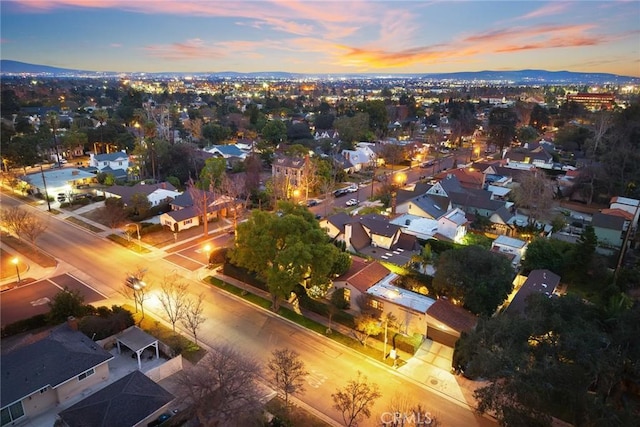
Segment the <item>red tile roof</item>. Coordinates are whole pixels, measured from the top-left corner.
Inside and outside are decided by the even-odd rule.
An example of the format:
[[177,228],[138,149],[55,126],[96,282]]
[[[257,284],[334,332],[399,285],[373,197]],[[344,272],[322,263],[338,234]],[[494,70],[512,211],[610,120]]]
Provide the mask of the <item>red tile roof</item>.
[[389,274],[391,270],[389,270],[377,261],[372,261],[368,262],[360,258],[352,257],[353,261],[349,271],[335,280],[337,280],[346,282],[353,287],[363,293],[369,288],[377,283]]
[[467,332],[471,330],[476,326],[477,320],[476,316],[461,307],[455,305],[445,299],[441,298],[431,305],[427,311],[428,315],[441,322],[458,332],[466,331]]

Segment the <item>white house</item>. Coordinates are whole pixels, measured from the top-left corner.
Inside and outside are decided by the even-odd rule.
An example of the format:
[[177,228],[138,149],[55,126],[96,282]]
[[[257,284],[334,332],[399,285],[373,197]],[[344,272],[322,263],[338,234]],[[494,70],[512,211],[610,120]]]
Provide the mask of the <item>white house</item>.
[[344,150],[341,152],[342,156],[352,164],[355,172],[359,171],[366,168],[375,166],[376,162],[377,156],[373,150],[367,145],[358,145],[356,150]]
[[164,202],[170,201],[181,195],[182,192],[177,191],[173,185],[167,182],[163,182],[156,184],[148,184],[140,183],[130,187],[116,185],[109,187],[102,191],[105,197],[116,197],[121,198],[125,206],[130,204],[132,197],[137,194],[141,194],[145,195],[152,206],[156,206]]
[[[89,167],[95,167],[100,172],[104,172],[123,171],[125,176],[129,167],[129,157],[124,150],[122,151],[103,154],[98,154],[90,153]],[[113,175],[118,175],[117,173]]]
[[492,242],[491,251],[505,255],[511,260],[513,266],[516,267],[524,256],[527,248],[527,243],[522,240],[501,235]]

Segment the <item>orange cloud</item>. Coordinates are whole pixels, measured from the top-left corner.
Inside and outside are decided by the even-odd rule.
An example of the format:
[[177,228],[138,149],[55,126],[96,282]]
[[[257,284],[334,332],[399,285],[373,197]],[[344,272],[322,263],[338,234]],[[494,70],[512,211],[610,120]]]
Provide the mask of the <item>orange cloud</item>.
[[523,15],[515,19],[520,19],[524,20],[546,16],[555,15],[559,14],[565,11],[570,6],[570,2],[553,2],[555,3],[550,3],[543,6],[527,14]]
[[225,56],[225,54],[215,47],[208,46],[200,39],[191,39],[184,42],[180,42],[167,45],[150,45],[143,48],[149,56],[170,60],[189,60],[205,58],[220,58]]

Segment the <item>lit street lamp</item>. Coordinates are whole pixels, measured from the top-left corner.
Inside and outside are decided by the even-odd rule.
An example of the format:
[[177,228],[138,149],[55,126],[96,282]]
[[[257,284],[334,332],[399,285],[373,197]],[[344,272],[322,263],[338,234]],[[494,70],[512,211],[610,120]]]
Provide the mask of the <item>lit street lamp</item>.
[[12,259],[12,263],[15,265],[17,277],[17,283],[19,284],[21,281],[19,270],[19,260],[16,256]]

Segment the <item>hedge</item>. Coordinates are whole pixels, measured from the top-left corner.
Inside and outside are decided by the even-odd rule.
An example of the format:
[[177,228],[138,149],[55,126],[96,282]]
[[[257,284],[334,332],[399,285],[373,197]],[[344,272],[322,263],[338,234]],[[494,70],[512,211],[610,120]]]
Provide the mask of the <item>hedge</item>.
[[10,324],[6,325],[2,330],[1,334],[2,338],[8,337],[40,328],[48,325],[47,318],[47,314],[39,314],[29,318],[20,320]]

